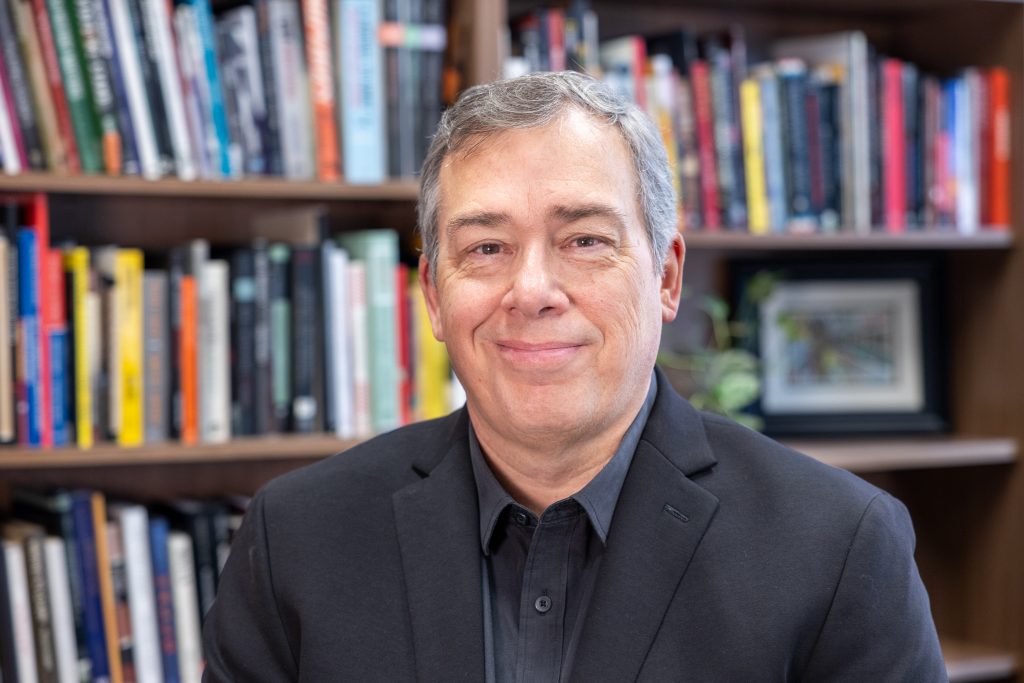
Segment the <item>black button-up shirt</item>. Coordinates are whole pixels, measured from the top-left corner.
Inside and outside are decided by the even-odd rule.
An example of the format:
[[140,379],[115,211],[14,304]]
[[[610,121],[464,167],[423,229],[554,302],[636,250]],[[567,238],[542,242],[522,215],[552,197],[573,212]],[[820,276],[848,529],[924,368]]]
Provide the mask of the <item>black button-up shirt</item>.
[[531,511],[516,502],[496,479],[485,458],[471,425],[469,433],[471,459],[478,493],[482,555],[486,669],[488,683],[557,683],[568,680],[578,640],[604,550],[615,506],[657,392],[657,381],[653,376],[646,399],[612,458],[581,491],[548,507],[538,519]]

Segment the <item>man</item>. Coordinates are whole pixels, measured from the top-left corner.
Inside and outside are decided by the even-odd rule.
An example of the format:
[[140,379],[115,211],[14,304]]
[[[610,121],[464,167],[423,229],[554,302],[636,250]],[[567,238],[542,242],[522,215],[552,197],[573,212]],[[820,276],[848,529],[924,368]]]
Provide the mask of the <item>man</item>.
[[401,429],[271,483],[254,499],[223,576],[220,593],[205,625],[208,681],[909,681],[940,681],[946,678],[925,592],[913,561],[913,532],[904,506],[850,474],[821,465],[723,418],[697,413],[654,368],[662,323],[674,319],[679,302],[685,244],[678,233],[670,172],[656,129],[640,112],[588,77],[565,73],[538,75],[472,88],[444,116],[424,166],[419,224],[424,245],[420,276],[435,336],[444,341],[467,396],[467,407],[446,418]]

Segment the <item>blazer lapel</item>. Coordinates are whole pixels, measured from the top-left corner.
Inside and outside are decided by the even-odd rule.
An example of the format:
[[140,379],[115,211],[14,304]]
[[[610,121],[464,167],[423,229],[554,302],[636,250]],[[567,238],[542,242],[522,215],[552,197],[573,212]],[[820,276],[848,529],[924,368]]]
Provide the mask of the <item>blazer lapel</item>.
[[466,415],[464,409],[451,430],[447,452],[442,448],[439,462],[428,454],[418,467],[426,478],[394,493],[393,502],[409,605],[418,681],[480,681],[484,679],[482,588],[477,495],[468,452]]
[[598,680],[635,681],[667,610],[717,508],[719,500],[687,477],[715,464],[699,414],[673,391],[664,376],[659,373],[659,393],[617,503],[605,552],[577,650],[571,680],[580,683]]

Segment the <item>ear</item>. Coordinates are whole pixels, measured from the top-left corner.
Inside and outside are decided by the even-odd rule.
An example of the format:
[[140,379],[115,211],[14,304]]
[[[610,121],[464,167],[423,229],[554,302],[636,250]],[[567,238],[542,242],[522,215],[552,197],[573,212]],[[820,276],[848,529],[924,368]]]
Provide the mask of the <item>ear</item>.
[[663,322],[668,323],[675,319],[679,306],[681,294],[683,268],[685,259],[685,243],[681,234],[676,233],[672,241],[664,262],[660,293],[661,297]]
[[418,277],[420,287],[425,299],[427,311],[433,334],[438,341],[445,342],[438,300],[438,293],[428,259],[425,255],[421,255],[419,260]]

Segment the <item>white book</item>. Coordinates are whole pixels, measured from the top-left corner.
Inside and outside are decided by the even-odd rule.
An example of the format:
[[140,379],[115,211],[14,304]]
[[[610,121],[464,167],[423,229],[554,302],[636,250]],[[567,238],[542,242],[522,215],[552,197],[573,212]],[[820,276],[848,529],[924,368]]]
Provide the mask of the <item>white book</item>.
[[224,260],[214,259],[205,262],[204,285],[207,294],[202,312],[207,322],[204,326],[206,337],[200,348],[207,356],[208,385],[201,415],[201,439],[207,443],[223,443],[231,440],[230,319],[230,288],[228,263]]
[[163,676],[156,603],[150,550],[148,512],[143,505],[110,505],[110,514],[120,522],[123,545],[129,611],[133,642],[132,656],[138,683],[162,683]]
[[961,234],[975,234],[979,229],[978,178],[975,174],[977,169],[975,159],[977,152],[975,133],[975,113],[972,104],[972,89],[971,81],[978,76],[975,70],[969,69],[956,81],[954,109],[955,114],[954,151],[956,175],[956,206],[957,228]]
[[186,532],[172,531],[168,537],[168,561],[177,643],[180,683],[201,683],[203,660],[200,634],[201,630],[198,603],[197,587],[194,568],[194,551],[190,536]]
[[354,425],[355,435],[360,438],[372,435],[372,423],[370,394],[369,339],[365,264],[360,261],[350,261],[349,266],[350,294],[350,303],[349,307],[352,351],[352,374]]
[[[0,161],[2,161],[3,169],[7,174],[16,175],[22,171],[22,167],[15,138],[12,117],[13,113],[9,109],[5,98],[0,96]],[[0,82],[5,78],[4,74],[0,73]]]
[[209,259],[209,243],[203,239],[195,239],[189,242],[188,269],[194,278],[196,297],[196,408],[199,419],[199,437],[203,441],[203,417],[207,411],[211,370],[209,354],[205,347],[210,337],[208,329],[209,319],[208,313],[210,292],[207,285],[206,264]]
[[284,176],[290,179],[311,179],[314,175],[314,158],[308,77],[302,41],[304,31],[298,3],[290,0],[268,0],[272,68],[276,87],[277,106]]
[[24,547],[19,542],[6,540],[2,542],[6,569],[12,621],[13,625],[14,646],[18,675],[17,683],[36,683],[38,679],[35,655],[35,645]]
[[49,536],[44,540],[44,554],[54,642],[57,674],[59,683],[79,683],[78,670],[78,651],[72,603],[70,579],[68,572],[66,548],[63,539],[59,537]]
[[149,106],[139,62],[142,58],[142,53],[136,40],[126,0],[107,0],[115,40],[118,48],[119,62],[123,77],[128,103],[129,114],[133,124],[142,177],[156,180],[161,174],[160,162],[152,116]]
[[104,350],[102,339],[103,331],[99,322],[102,318],[102,304],[100,296],[97,292],[91,290],[86,294],[85,301],[87,323],[85,332],[86,336],[89,380],[93,396],[92,405],[94,434],[100,426],[97,418],[98,410],[98,402],[95,397],[101,396],[102,362]]
[[[0,353],[0,441],[11,441],[15,440],[14,366],[12,353]],[[10,288],[10,245],[6,236],[0,233],[0,349],[11,349],[13,344],[11,326],[6,322],[10,320],[11,293]]]
[[324,298],[332,303],[328,322],[331,327],[330,337],[332,344],[331,380],[334,388],[333,402],[335,433],[339,438],[352,438],[356,436],[354,418],[351,343],[350,327],[346,310],[349,298],[348,253],[343,249],[336,247],[330,256],[329,288]]
[[178,177],[183,180],[193,180],[196,176],[196,168],[185,111],[181,77],[170,27],[169,5],[163,0],[141,0],[143,19],[148,25],[155,44],[155,50],[157,57],[158,75],[175,161],[175,167]]
[[851,31],[786,39],[775,43],[772,48],[774,58],[796,57],[815,65],[833,63],[841,66],[846,78],[840,86],[841,113],[842,203],[842,228],[865,234],[871,232],[870,147],[869,79],[868,42],[865,34],[859,31]]

